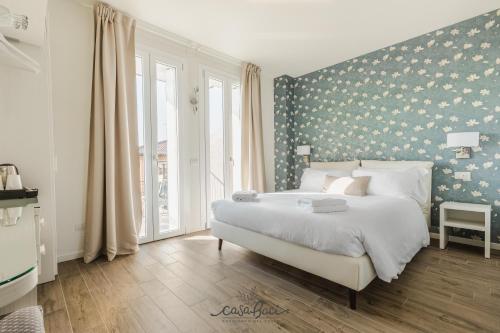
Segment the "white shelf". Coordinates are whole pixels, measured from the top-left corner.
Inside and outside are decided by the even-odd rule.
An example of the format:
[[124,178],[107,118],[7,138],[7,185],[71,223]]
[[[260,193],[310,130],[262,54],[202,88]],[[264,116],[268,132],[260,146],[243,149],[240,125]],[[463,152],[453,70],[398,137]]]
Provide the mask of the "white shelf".
[[447,245],[449,237],[447,228],[450,227],[472,230],[484,232],[485,254],[485,258],[490,258],[491,236],[491,205],[454,202],[445,202],[440,205],[440,248],[445,249]]
[[491,205],[479,204],[468,203],[456,202],[445,202],[440,205],[441,208],[452,210],[462,210],[467,211],[480,212],[491,211]]
[[17,48],[11,43],[0,33],[0,65],[26,70],[38,74],[40,71],[40,66],[37,62]]
[[446,220],[443,222],[445,227],[449,227],[462,228],[472,230],[485,231],[485,225],[484,221],[476,221],[456,220]]

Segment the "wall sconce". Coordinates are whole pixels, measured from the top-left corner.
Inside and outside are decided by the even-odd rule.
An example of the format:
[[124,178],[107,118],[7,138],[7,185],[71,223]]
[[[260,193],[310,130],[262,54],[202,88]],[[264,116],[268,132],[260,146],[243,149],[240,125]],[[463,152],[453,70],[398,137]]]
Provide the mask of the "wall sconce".
[[311,146],[309,145],[300,145],[302,146],[297,146],[297,155],[302,156],[303,156],[303,159],[306,164],[309,164],[309,159],[311,150]]
[[467,159],[471,157],[471,147],[479,147],[479,132],[458,132],[454,133],[447,133],[447,148],[456,148],[456,159]]

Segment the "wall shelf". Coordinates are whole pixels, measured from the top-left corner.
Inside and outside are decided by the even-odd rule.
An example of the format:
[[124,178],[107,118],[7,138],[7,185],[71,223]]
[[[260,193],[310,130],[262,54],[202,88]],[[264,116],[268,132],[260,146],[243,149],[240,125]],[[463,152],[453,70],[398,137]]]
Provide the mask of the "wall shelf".
[[0,33],[0,65],[10,67],[16,68],[29,71],[38,74],[40,71],[40,66],[37,62],[17,48],[11,43]]

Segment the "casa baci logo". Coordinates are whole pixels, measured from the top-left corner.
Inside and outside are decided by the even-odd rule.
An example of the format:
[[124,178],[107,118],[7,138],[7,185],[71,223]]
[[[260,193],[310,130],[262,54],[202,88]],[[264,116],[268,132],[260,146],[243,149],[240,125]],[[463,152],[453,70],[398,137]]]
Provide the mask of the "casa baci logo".
[[289,313],[289,310],[280,306],[267,302],[259,298],[256,291],[256,287],[253,287],[250,291],[240,292],[237,298],[240,302],[236,304],[224,305],[216,311],[209,314],[213,317],[220,317],[227,321],[239,320],[237,321],[246,320],[271,320],[272,318]]

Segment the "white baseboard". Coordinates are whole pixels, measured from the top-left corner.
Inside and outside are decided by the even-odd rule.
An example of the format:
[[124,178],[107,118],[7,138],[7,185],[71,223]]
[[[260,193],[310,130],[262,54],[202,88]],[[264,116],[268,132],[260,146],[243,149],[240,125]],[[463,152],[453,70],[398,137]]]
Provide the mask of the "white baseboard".
[[[480,240],[466,238],[454,236],[449,236],[449,241],[462,244],[475,246],[484,247],[484,241]],[[500,250],[500,243],[491,242],[491,249]],[[435,239],[439,239],[440,237],[439,233],[431,232],[430,233],[430,237]]]
[[58,263],[76,259],[84,257],[83,256],[83,250],[78,250],[80,251],[71,252],[64,254],[62,254],[58,255],[57,260]]
[[[58,263],[72,260],[80,258],[84,257],[83,256],[83,250],[78,250],[80,251],[77,251],[61,254],[58,255],[57,260]],[[196,226],[187,230],[186,234],[188,234],[200,231],[206,230],[205,226]]]

